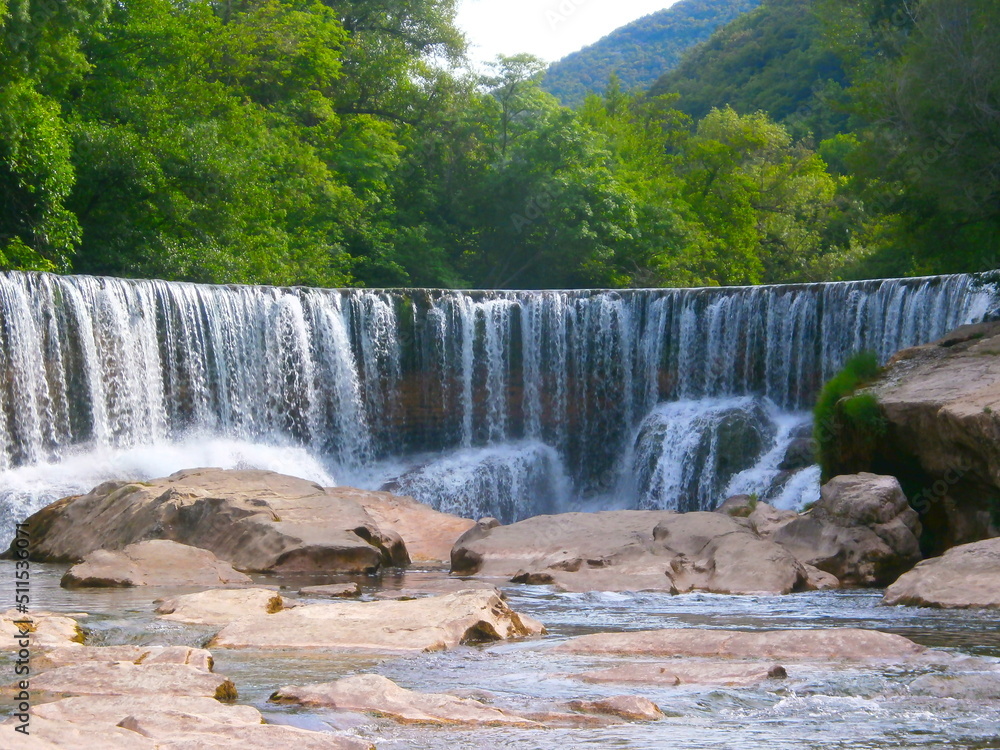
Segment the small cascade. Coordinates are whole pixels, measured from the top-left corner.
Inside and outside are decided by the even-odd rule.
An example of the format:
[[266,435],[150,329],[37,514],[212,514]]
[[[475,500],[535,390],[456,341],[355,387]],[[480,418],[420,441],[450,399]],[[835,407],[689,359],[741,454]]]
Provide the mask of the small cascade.
[[557,512],[568,507],[571,491],[571,483],[563,468],[558,452],[550,446],[531,441],[479,448],[462,449],[405,474],[389,485],[392,491],[413,497],[441,511],[471,518],[494,517],[506,524],[534,515]]
[[[821,385],[858,349],[874,349],[883,360],[901,348],[933,340],[959,325],[981,319],[996,302],[992,289],[970,276],[742,288],[512,292],[421,290],[348,290],[223,286],[10,272],[0,277],[0,474],[68,462],[81,455],[115,454],[213,440],[302,448],[335,476],[375,477],[375,466],[421,454],[492,449],[520,473],[526,444],[553,452],[580,499],[622,492],[621,471],[630,450],[653,451],[652,444],[679,440],[642,463],[645,479],[632,481],[633,506],[705,505],[726,483],[697,470],[700,485],[678,480],[676,498],[667,472],[650,469],[692,436],[669,420],[694,420],[699,409],[711,414],[721,399],[766,398],[782,412],[808,410]],[[535,508],[523,496],[489,501],[513,514]]]
[[661,404],[653,409],[642,422],[624,462],[623,481],[618,493],[637,498],[637,508],[644,509],[689,511],[713,509],[722,498],[723,490],[734,475],[751,467],[775,445],[776,429],[764,406],[754,398],[745,397],[734,399],[686,400]]

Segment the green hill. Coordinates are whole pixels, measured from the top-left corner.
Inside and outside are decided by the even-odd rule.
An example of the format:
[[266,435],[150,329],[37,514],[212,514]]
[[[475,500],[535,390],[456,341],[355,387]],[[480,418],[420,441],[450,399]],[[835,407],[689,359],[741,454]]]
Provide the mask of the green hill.
[[762,5],[716,31],[707,41],[691,50],[678,66],[662,75],[650,88],[650,95],[677,93],[682,95],[676,107],[696,118],[704,117],[712,108],[730,106],[742,115],[764,110],[774,119],[789,125],[798,136],[809,130],[822,139],[846,129],[846,118],[837,112],[835,101],[846,78],[837,57],[824,42],[823,23],[814,11],[815,0],[764,0]]
[[568,106],[577,106],[591,93],[603,93],[612,74],[616,74],[626,89],[645,89],[666,71],[676,66],[686,50],[707,39],[716,29],[759,5],[760,0],[681,0],[670,7],[637,20],[616,30],[599,41],[551,65],[542,86]]

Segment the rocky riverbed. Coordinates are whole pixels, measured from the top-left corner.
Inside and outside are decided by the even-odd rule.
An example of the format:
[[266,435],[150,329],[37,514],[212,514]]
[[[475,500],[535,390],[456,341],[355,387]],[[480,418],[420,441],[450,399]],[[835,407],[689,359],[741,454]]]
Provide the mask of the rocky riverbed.
[[[46,509],[29,521],[38,533],[33,562],[31,740],[14,734],[15,718],[0,726],[4,746],[38,748],[192,748],[215,747],[387,748],[622,747],[992,747],[1000,724],[1000,566],[993,541],[960,547],[907,573],[883,595],[876,585],[913,564],[917,524],[891,477],[839,477],[807,515],[776,511],[750,498],[734,498],[717,513],[616,512],[540,517],[508,526],[454,518],[386,493],[334,490],[269,473],[197,470],[142,484],[111,483]],[[18,701],[11,657],[0,702],[13,710]],[[0,626],[12,641],[18,615],[10,612]],[[312,524],[305,514],[320,503],[329,503]],[[2,561],[0,573],[13,580],[13,561]],[[968,595],[941,597],[961,583]]]

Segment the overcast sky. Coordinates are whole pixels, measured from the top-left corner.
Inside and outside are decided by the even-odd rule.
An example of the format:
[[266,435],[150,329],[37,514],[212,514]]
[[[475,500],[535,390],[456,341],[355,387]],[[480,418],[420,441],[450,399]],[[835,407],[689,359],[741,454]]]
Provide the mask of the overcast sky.
[[481,62],[494,59],[497,54],[511,55],[520,52],[528,52],[551,62],[594,42],[626,23],[672,5],[677,0],[459,0],[457,22],[470,41],[470,59]]

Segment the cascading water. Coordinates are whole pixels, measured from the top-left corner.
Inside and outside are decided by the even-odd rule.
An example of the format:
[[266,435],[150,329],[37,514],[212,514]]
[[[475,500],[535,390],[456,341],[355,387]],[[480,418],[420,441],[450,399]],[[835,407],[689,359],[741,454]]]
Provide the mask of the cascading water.
[[[786,412],[809,408],[820,386],[854,350],[873,349],[884,359],[900,348],[932,340],[958,325],[981,318],[992,304],[992,293],[969,276],[805,285],[681,290],[501,292],[281,289],[11,273],[0,275],[0,467],[7,526],[56,492],[25,479],[47,465],[60,478],[59,491],[88,489],[95,481],[203,464],[260,465],[264,454],[288,457],[290,472],[378,487],[391,464],[400,476],[415,468],[414,456],[463,450],[456,457],[493,471],[505,460],[518,497],[495,500],[512,519],[553,508],[553,489],[568,475],[575,497],[612,496],[638,469],[624,458],[635,446],[644,419],[668,419],[672,409],[686,409],[684,419],[719,408],[716,400],[755,396]],[[458,483],[442,480],[439,461],[435,481],[425,468],[422,499],[472,515],[482,510],[471,500],[455,500]],[[632,484],[635,494],[623,504],[674,507],[684,505],[669,482]],[[706,483],[685,502],[705,508],[718,501],[723,481]],[[151,448],[166,461],[132,460]],[[761,451],[773,453],[781,439],[778,430]],[[663,442],[679,431],[661,423]],[[92,466],[74,481],[71,466]],[[477,449],[493,450],[487,463]],[[660,457],[677,447],[661,444]],[[682,400],[687,406],[656,406]]]

